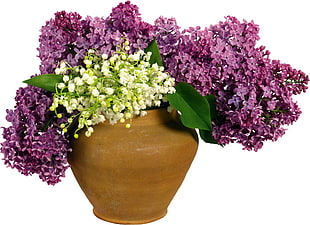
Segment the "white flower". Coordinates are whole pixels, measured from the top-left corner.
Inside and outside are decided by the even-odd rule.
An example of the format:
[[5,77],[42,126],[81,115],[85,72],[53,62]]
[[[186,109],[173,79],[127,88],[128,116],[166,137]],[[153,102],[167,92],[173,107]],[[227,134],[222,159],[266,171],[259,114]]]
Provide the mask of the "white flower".
[[106,119],[102,114],[98,115],[97,114],[93,116],[92,121],[92,125],[96,125],[96,124],[104,122]]
[[88,127],[87,131],[85,133],[86,137],[90,137],[91,135],[94,131],[95,130],[91,127]]
[[177,90],[173,87],[169,87],[169,89],[168,93],[171,94],[175,93],[176,91]]
[[137,52],[139,55],[144,55],[149,53],[146,53],[142,50],[140,50]]
[[114,71],[115,70],[120,70],[120,65],[122,65],[122,62],[118,61],[115,63]]
[[64,77],[63,75],[63,80],[64,82],[68,82],[70,79],[70,77],[66,75]]
[[69,102],[67,100],[63,100],[62,103],[62,104],[64,107],[68,107],[69,106]]
[[78,100],[74,99],[71,99],[69,102],[70,105],[74,105],[75,106],[74,109],[78,103]]
[[141,111],[140,114],[141,118],[142,117],[147,115],[147,112],[145,111]]
[[157,72],[159,69],[157,62],[156,64],[155,62],[152,66],[152,68],[156,70]]
[[121,92],[125,95],[129,94],[128,93],[128,89],[125,87],[121,87]]
[[159,106],[158,107],[161,105],[161,101],[159,100],[155,100],[157,101],[154,101],[155,106]]
[[60,89],[61,89],[65,88],[65,84],[64,83],[60,83],[56,86]]
[[79,94],[84,94],[87,88],[83,85],[81,86],[76,86],[75,92]]
[[85,109],[85,107],[81,105],[77,105],[79,106],[76,108],[78,111],[81,111]]
[[101,69],[101,73],[102,72],[104,76],[109,77],[111,77],[112,76],[108,67],[103,66]]
[[88,131],[86,131],[85,134],[86,137],[90,137],[92,133]]
[[67,62],[63,61],[60,63],[60,67],[61,69],[66,68],[66,63]]
[[98,97],[100,93],[96,88],[92,90],[92,95],[96,97]]
[[55,69],[55,74],[58,75],[62,74],[63,73],[62,69],[58,68]]
[[101,84],[103,83],[97,83],[96,85],[97,89],[101,89],[103,85]]
[[94,76],[90,76],[86,81],[87,84],[91,85],[96,81],[94,80],[98,77]]
[[153,52],[147,52],[145,58],[146,61],[149,61],[151,57],[152,53]]
[[82,86],[83,84],[83,80],[79,77],[75,77],[74,80],[76,85],[78,86]]
[[68,88],[69,92],[74,92],[75,90],[75,84],[72,82],[71,81],[68,85]]
[[132,113],[128,112],[126,112],[124,116],[125,116],[125,119],[129,119],[132,118]]
[[99,70],[100,66],[101,65],[96,64],[95,66],[94,64],[94,69],[97,70]]
[[119,112],[120,110],[118,106],[117,105],[113,105],[113,107],[112,107],[114,112]]
[[101,56],[103,60],[104,60],[108,59],[108,55],[104,53],[105,54],[101,54],[103,55]]
[[67,70],[66,65],[67,64],[63,61],[64,62],[61,62],[59,67],[55,69],[55,74],[59,75],[60,74],[65,74]]
[[127,58],[127,56],[123,54],[121,57],[121,58],[124,62]]
[[[81,68],[79,71],[80,74],[84,74],[86,70],[85,68]],[[78,68],[78,67],[77,66],[77,68]]]
[[139,61],[140,59],[140,54],[138,53],[136,53],[132,55],[127,56],[129,57],[127,58],[132,61]]
[[79,123],[78,128],[81,129],[84,127],[83,119],[79,119]]
[[100,122],[104,122],[106,120],[104,116],[103,115],[99,115],[98,120]]
[[83,73],[82,78],[83,81],[87,81],[89,78],[90,77],[88,73]]
[[113,63],[112,64],[117,60],[118,56],[116,53],[114,56],[113,54],[112,58],[111,56],[109,60],[111,62],[109,63]]
[[109,88],[109,87],[105,89],[106,94],[111,95],[114,93],[114,89],[113,88]]
[[85,65],[91,65],[92,63],[92,61],[90,60],[85,59],[84,61],[83,61]]
[[98,100],[102,103],[103,103],[106,97],[107,96],[101,94],[98,96]]

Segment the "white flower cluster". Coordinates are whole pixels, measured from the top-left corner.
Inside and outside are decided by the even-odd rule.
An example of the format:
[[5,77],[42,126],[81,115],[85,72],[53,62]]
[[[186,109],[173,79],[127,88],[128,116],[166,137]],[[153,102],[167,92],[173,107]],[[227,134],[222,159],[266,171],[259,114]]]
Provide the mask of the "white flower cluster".
[[[154,64],[149,63],[151,52],[146,53],[142,50],[130,55],[125,52],[129,48],[127,40],[125,50],[116,51],[110,58],[105,54],[101,55],[93,49],[89,50],[87,55],[84,60],[85,66],[70,67],[63,61],[55,72],[63,75],[63,82],[57,85],[57,91],[54,95],[54,100],[50,110],[56,110],[59,105],[65,106],[67,113],[79,112],[71,117],[66,124],[61,125],[65,132],[74,120],[78,120],[78,127],[75,132],[74,137],[78,138],[77,131],[87,127],[86,136],[90,136],[93,131],[92,125],[108,120],[112,124],[118,122],[124,123],[127,119],[131,119],[136,115],[144,116],[146,114],[145,109],[161,106],[162,102],[167,102],[167,94],[176,92],[174,87],[175,81],[168,74],[164,72],[164,68]],[[126,127],[130,128],[130,123],[126,123]]]

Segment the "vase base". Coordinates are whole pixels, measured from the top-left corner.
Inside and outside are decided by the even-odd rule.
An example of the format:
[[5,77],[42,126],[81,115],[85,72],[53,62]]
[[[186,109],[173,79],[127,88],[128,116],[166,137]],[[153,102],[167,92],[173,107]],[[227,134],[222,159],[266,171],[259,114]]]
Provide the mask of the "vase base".
[[153,222],[162,218],[167,214],[167,210],[161,215],[153,218],[142,220],[133,220],[131,221],[127,220],[123,220],[115,218],[110,218],[103,216],[99,215],[96,211],[97,210],[93,209],[93,212],[96,217],[100,219],[111,223],[120,224],[144,224],[148,223]]

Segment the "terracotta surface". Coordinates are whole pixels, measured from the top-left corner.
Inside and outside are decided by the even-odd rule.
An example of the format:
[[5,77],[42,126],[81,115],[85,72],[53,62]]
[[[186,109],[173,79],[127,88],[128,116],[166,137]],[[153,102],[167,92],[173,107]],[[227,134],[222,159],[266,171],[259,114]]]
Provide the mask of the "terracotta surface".
[[125,128],[125,124],[110,125],[106,122],[95,126],[93,135],[89,139],[81,133],[79,139],[72,141],[73,151],[69,156],[69,161],[73,172],[81,188],[93,206],[95,215],[100,218],[107,221],[124,224],[128,223],[135,224],[151,222],[165,216],[168,206],[182,182],[195,156],[198,145],[198,139],[195,131],[182,126],[175,117],[164,109],[149,110],[147,116],[134,118],[130,128]]

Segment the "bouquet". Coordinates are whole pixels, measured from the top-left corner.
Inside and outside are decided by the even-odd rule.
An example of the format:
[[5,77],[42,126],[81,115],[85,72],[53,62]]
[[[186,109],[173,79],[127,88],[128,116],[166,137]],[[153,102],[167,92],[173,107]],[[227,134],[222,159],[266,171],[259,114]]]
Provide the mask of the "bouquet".
[[[228,16],[217,24],[205,28],[197,27],[181,29],[174,18],[159,17],[152,25],[143,21],[136,6],[127,1],[116,6],[107,18],[91,17],[82,18],[78,13],[60,11],[42,27],[39,42],[40,73],[25,81],[28,85],[17,90],[15,99],[16,104],[14,109],[7,110],[7,120],[13,125],[3,128],[4,141],[1,146],[4,162],[8,167],[14,168],[24,175],[38,174],[41,179],[51,185],[58,183],[64,175],[68,167],[67,154],[71,151],[70,142],[71,137],[77,138],[81,135],[90,136],[94,132],[93,125],[106,121],[112,123],[124,123],[124,129],[130,129],[131,119],[137,116],[147,116],[147,110],[160,107],[174,108],[179,111],[184,125],[198,130],[202,140],[224,146],[230,143],[240,143],[244,149],[257,151],[262,148],[264,142],[270,140],[275,141],[285,133],[285,125],[289,125],[297,120],[302,112],[292,97],[306,91],[309,78],[305,73],[279,61],[270,59],[270,52],[263,46],[257,46],[259,27],[254,22],[240,21],[236,17]],[[86,134],[81,134],[80,130],[86,127]]]

